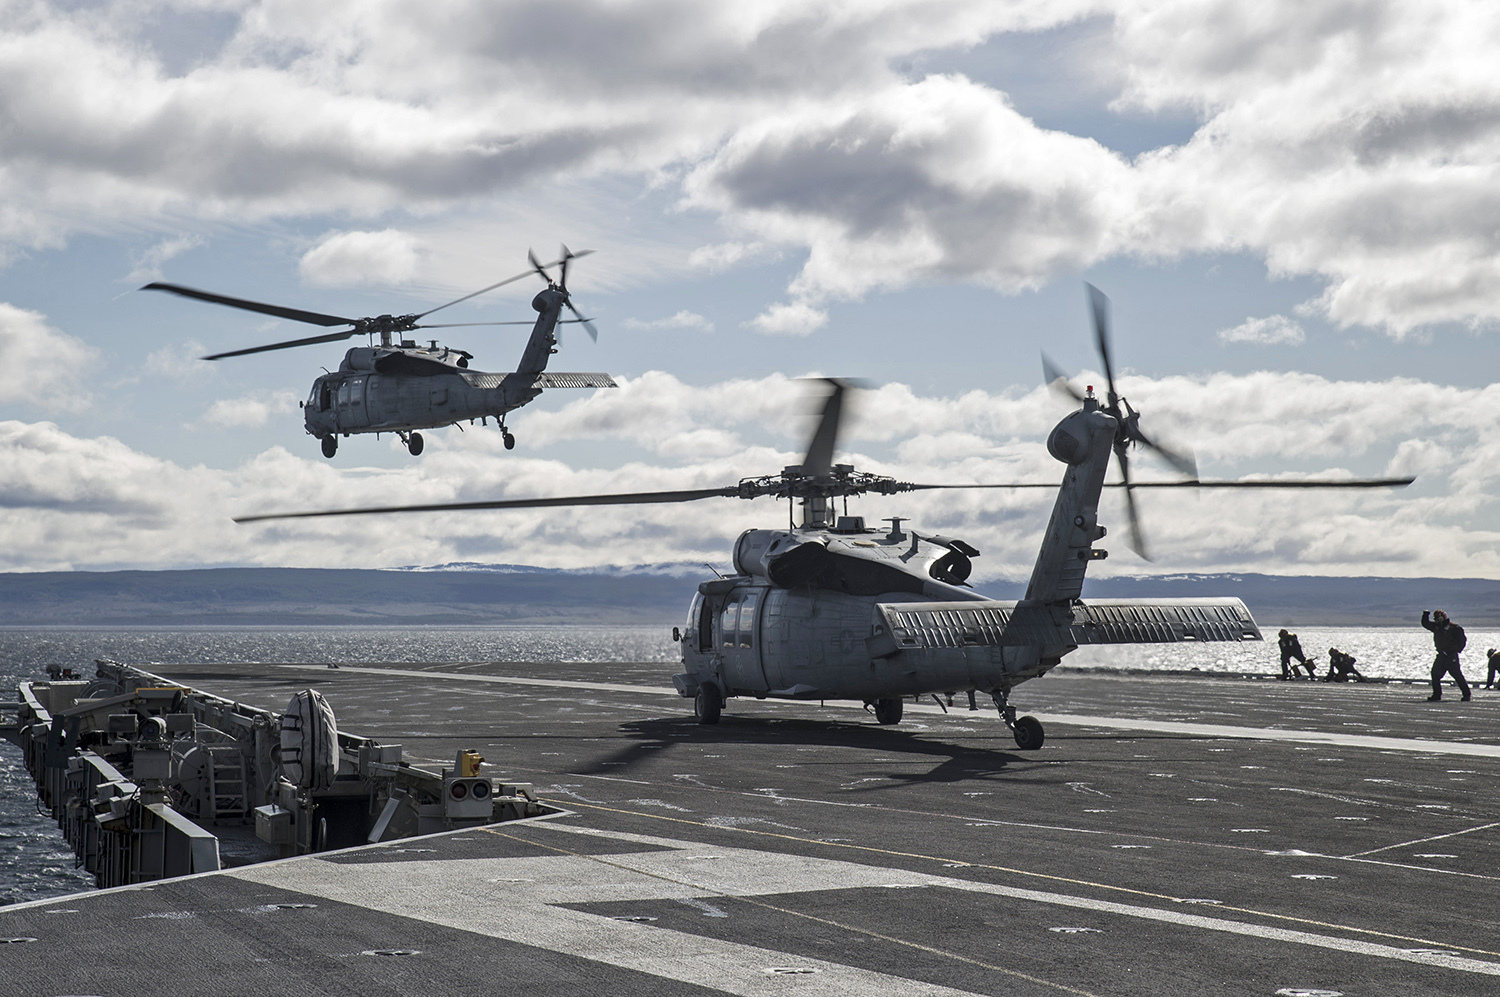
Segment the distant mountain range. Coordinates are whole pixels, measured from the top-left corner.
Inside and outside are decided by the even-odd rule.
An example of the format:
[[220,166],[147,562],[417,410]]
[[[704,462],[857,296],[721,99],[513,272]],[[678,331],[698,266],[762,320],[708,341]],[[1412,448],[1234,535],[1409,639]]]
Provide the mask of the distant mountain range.
[[[524,566],[467,564],[391,570],[274,568],[221,568],[155,571],[0,573],[0,625],[417,625],[677,623],[684,618],[696,583],[707,573],[701,565],[674,564],[584,571],[550,570]],[[1464,626],[1500,627],[1500,580],[1357,578],[1244,574],[1196,574],[1088,580],[1084,597],[1164,598],[1207,595],[1239,596],[1246,602],[1263,628],[1318,625],[1414,625],[1423,609],[1442,608]],[[1024,581],[995,581],[978,588],[1000,600],[1021,597]]]

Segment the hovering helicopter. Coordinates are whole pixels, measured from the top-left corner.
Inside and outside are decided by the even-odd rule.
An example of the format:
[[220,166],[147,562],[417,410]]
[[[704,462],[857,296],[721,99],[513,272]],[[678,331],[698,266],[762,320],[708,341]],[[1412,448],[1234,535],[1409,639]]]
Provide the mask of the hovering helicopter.
[[[1087,566],[1109,555],[1093,545],[1108,534],[1097,513],[1111,455],[1119,462],[1128,503],[1132,547],[1146,554],[1132,491],[1150,487],[1279,488],[1358,488],[1404,486],[1414,478],[1277,481],[1199,481],[1191,458],[1149,439],[1139,428],[1139,415],[1116,391],[1112,372],[1105,297],[1091,287],[1095,331],[1108,382],[1106,398],[1064,387],[1080,404],[1048,436],[1048,451],[1067,467],[1061,483],[921,484],[870,474],[833,461],[847,384],[834,380],[802,463],[721,488],[450,503],[244,516],[235,521],[378,513],[672,503],[719,497],[773,496],[801,503],[802,523],[785,529],[751,529],[739,536],[733,550],[734,575],[701,582],[693,596],[685,630],[674,628],[685,668],[672,679],[681,696],[693,699],[698,723],[716,724],[729,698],[863,701],[882,725],[900,722],[905,698],[987,692],[1020,749],[1040,749],[1046,733],[1035,717],[1018,716],[1008,697],[1015,686],[1048,672],[1079,645],[1261,640],[1260,630],[1239,598],[1081,599]],[[833,501],[867,493],[891,495],[922,490],[1057,487],[1054,507],[1023,600],[991,600],[966,585],[978,550],[961,539],[911,530],[903,517],[891,517],[889,530],[868,528],[863,516],[834,515]],[[1192,476],[1182,481],[1133,481],[1126,452],[1137,445],[1158,452]],[[1050,379],[1056,367],[1044,360]]]
[[[528,250],[531,269],[419,314],[352,319],[230,297],[169,283],[154,282],[141,287],[319,326],[348,325],[352,328],[321,335],[214,354],[201,359],[212,360],[348,339],[357,335],[380,336],[380,345],[349,348],[337,372],[318,376],[303,407],[306,432],[320,440],[323,456],[334,458],[340,435],[395,432],[413,456],[423,453],[422,430],[495,416],[507,450],[515,447],[515,438],[506,425],[506,414],[530,402],[548,388],[615,388],[617,383],[605,373],[547,373],[548,360],[557,350],[556,325],[577,322],[597,341],[597,329],[573,306],[566,284],[570,262],[593,251],[570,252],[565,245],[559,259],[544,265]],[[471,353],[442,346],[435,339],[421,347],[414,339],[392,339],[420,329],[532,324],[524,321],[425,324],[418,321],[433,313],[536,273],[548,286],[533,298],[532,307],[539,313],[516,372],[492,373],[468,369]],[[560,278],[554,282],[548,269],[560,265]],[[564,307],[573,313],[574,319],[561,319]]]

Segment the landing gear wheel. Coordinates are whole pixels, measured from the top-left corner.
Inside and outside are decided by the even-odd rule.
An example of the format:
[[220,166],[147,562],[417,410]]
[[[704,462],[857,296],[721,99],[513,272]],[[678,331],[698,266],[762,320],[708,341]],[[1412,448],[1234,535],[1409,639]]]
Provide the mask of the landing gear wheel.
[[876,718],[881,725],[891,725],[899,723],[902,719],[903,707],[903,700],[899,698],[886,698],[875,701],[874,710]]
[[411,456],[418,456],[423,452],[424,442],[421,434],[417,432],[411,433],[407,442],[407,447]]
[[701,725],[711,725],[719,722],[722,704],[718,688],[714,683],[701,683],[697,691],[694,702],[696,722]]
[[1045,737],[1044,730],[1040,722],[1032,716],[1022,716],[1015,721],[1013,732],[1017,746],[1023,750],[1036,750],[1042,747]]
[[503,442],[506,450],[513,450],[515,446],[515,437],[508,431],[503,434]]
[[336,437],[331,436],[321,437],[321,447],[322,453],[325,457],[330,459],[335,456],[338,448],[338,443]]

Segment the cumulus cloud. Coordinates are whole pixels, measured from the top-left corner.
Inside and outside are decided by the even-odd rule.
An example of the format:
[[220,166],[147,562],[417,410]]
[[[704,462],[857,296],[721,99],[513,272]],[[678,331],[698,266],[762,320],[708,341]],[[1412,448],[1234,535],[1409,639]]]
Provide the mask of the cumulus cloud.
[[387,285],[404,283],[416,276],[423,251],[422,243],[410,234],[392,228],[376,232],[356,231],[328,233],[311,249],[304,254],[299,262],[299,272],[307,283],[322,286]]
[[[1015,292],[1111,258],[1170,259],[1186,253],[1244,252],[1262,257],[1273,274],[1315,275],[1326,285],[1310,305],[1336,324],[1381,327],[1396,337],[1441,321],[1487,327],[1500,321],[1500,96],[1491,66],[1500,8],[1458,0],[1243,4],[1232,0],[1076,0],[1065,2],[774,0],[728,5],[672,0],[409,4],[344,0],[310,6],[271,0],[222,7],[223,35],[194,59],[168,58],[174,38],[139,27],[177,10],[169,0],[115,0],[98,17],[12,0],[0,20],[0,256],[59,243],[76,231],[189,217],[214,222],[458,214],[505,193],[523,200],[537,186],[616,176],[680,189],[682,206],[717,217],[729,238],[687,255],[689,264],[714,269],[776,252],[806,254],[788,298],[756,320],[766,331],[801,332],[826,303],[920,280],[961,279]],[[1102,79],[1118,80],[1117,110],[1193,114],[1201,124],[1188,140],[1127,159],[1088,137],[1038,126],[994,86],[955,73],[922,74],[892,67],[971,48],[1001,33],[1043,31],[1087,16],[1108,24],[1089,49]],[[333,236],[303,260],[309,281],[409,280],[420,250],[371,226]],[[557,86],[552,41],[567,39],[568,86]]]
[[[629,444],[655,457],[608,467],[577,467],[504,449],[497,433],[437,435],[423,458],[380,471],[272,449],[229,469],[187,467],[140,453],[107,437],[81,438],[44,423],[0,422],[0,568],[164,567],[218,563],[383,566],[481,560],[566,567],[723,559],[740,530],[783,524],[787,510],[774,501],[710,500],[671,506],[604,507],[402,517],[397,528],[372,530],[370,519],[318,519],[237,528],[230,517],[252,512],[724,486],[801,461],[810,429],[807,396],[822,389],[784,376],[692,386],[657,371],[527,419],[527,440],[547,447],[587,438]],[[1500,429],[1489,416],[1500,402],[1500,387],[1453,389],[1413,380],[1359,382],[1263,373],[1196,378],[1120,378],[1120,387],[1143,409],[1149,430],[1195,447],[1206,477],[1283,476],[1420,473],[1419,483],[1406,491],[1231,492],[1202,495],[1166,489],[1138,495],[1156,563],[1136,562],[1120,544],[1101,573],[1184,570],[1397,575],[1494,575],[1500,571],[1500,534],[1490,529],[1500,488]],[[864,392],[837,454],[864,470],[922,483],[1056,482],[1060,467],[1045,453],[1044,438],[1062,411],[1041,387],[1026,392],[923,395],[901,384]],[[1023,576],[1030,568],[1053,499],[1051,488],[935,491],[851,500],[851,511],[871,519],[899,515],[980,547],[979,578]],[[1121,493],[1109,490],[1100,517],[1120,537],[1125,515]],[[1139,480],[1164,480],[1175,475],[1143,454],[1134,465]]]
[[78,339],[48,325],[43,315],[0,302],[0,404],[27,404],[49,409],[84,407],[90,404],[91,396],[83,375],[85,369],[96,359],[97,351]]
[[779,303],[771,305],[761,314],[750,320],[746,325],[767,335],[789,336],[807,336],[828,322],[828,313],[799,300],[789,303]]
[[161,267],[168,261],[192,249],[205,245],[205,241],[200,235],[188,234],[162,240],[136,256],[134,260],[134,268],[125,278],[126,283],[135,284],[160,280],[162,276]]
[[[331,2],[314,7],[270,0],[229,8],[224,41],[184,67],[174,55],[182,40],[169,31],[156,38],[144,25],[177,12],[170,0],[117,0],[115,13],[88,17],[12,0],[0,31],[0,118],[8,123],[0,190],[9,206],[0,219],[0,239],[10,244],[53,245],[87,218],[132,220],[172,211],[212,218],[244,218],[448,206],[541,180],[613,170],[648,174],[701,155],[767,104],[801,100],[809,93],[839,93],[890,77],[886,59],[908,49],[974,44],[1000,26],[1025,26],[1072,15],[1066,9],[1044,15],[975,2],[934,7],[914,0],[877,5],[775,1],[729,6],[663,0],[624,5],[602,0],[549,5],[438,0],[418,8],[394,2]],[[570,53],[567,87],[558,87],[553,47],[563,37]]]
[[151,352],[145,359],[142,368],[147,375],[165,378],[181,384],[194,383],[213,372],[212,363],[201,359],[207,349],[197,340],[186,342],[167,346]]
[[1264,318],[1249,318],[1239,325],[1219,332],[1216,337],[1223,343],[1247,343],[1261,345],[1300,345],[1305,342],[1306,333],[1298,323],[1281,315],[1274,315]]
[[203,420],[209,424],[226,428],[254,428],[266,425],[273,417],[286,415],[296,411],[298,396],[290,390],[256,392],[236,398],[219,399],[213,403],[204,415]]
[[629,318],[621,322],[622,328],[638,330],[693,330],[710,333],[714,331],[714,324],[705,317],[697,313],[686,310],[680,310],[673,315],[665,318],[653,320],[644,320]]

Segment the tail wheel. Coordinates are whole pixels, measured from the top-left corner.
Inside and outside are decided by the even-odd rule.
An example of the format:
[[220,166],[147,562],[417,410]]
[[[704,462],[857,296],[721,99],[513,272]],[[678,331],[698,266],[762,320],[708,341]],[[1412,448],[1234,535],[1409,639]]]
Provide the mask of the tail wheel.
[[878,700],[874,704],[875,716],[881,725],[892,725],[900,722],[903,714],[903,700],[899,698],[887,698]]
[[338,446],[336,437],[331,436],[321,437],[321,450],[325,458],[333,458],[336,454]]
[[1018,747],[1023,750],[1036,750],[1042,747],[1045,737],[1044,730],[1040,722],[1032,716],[1023,716],[1016,720],[1013,731],[1015,740]]
[[515,437],[509,432],[505,432],[503,438],[505,449],[509,450],[513,450],[515,446]]
[[409,435],[408,446],[409,453],[413,456],[418,456],[423,452],[424,442],[421,433],[414,432]]
[[720,718],[722,702],[718,687],[713,683],[700,683],[695,698],[695,715],[697,722],[701,725],[709,725],[718,723]]

